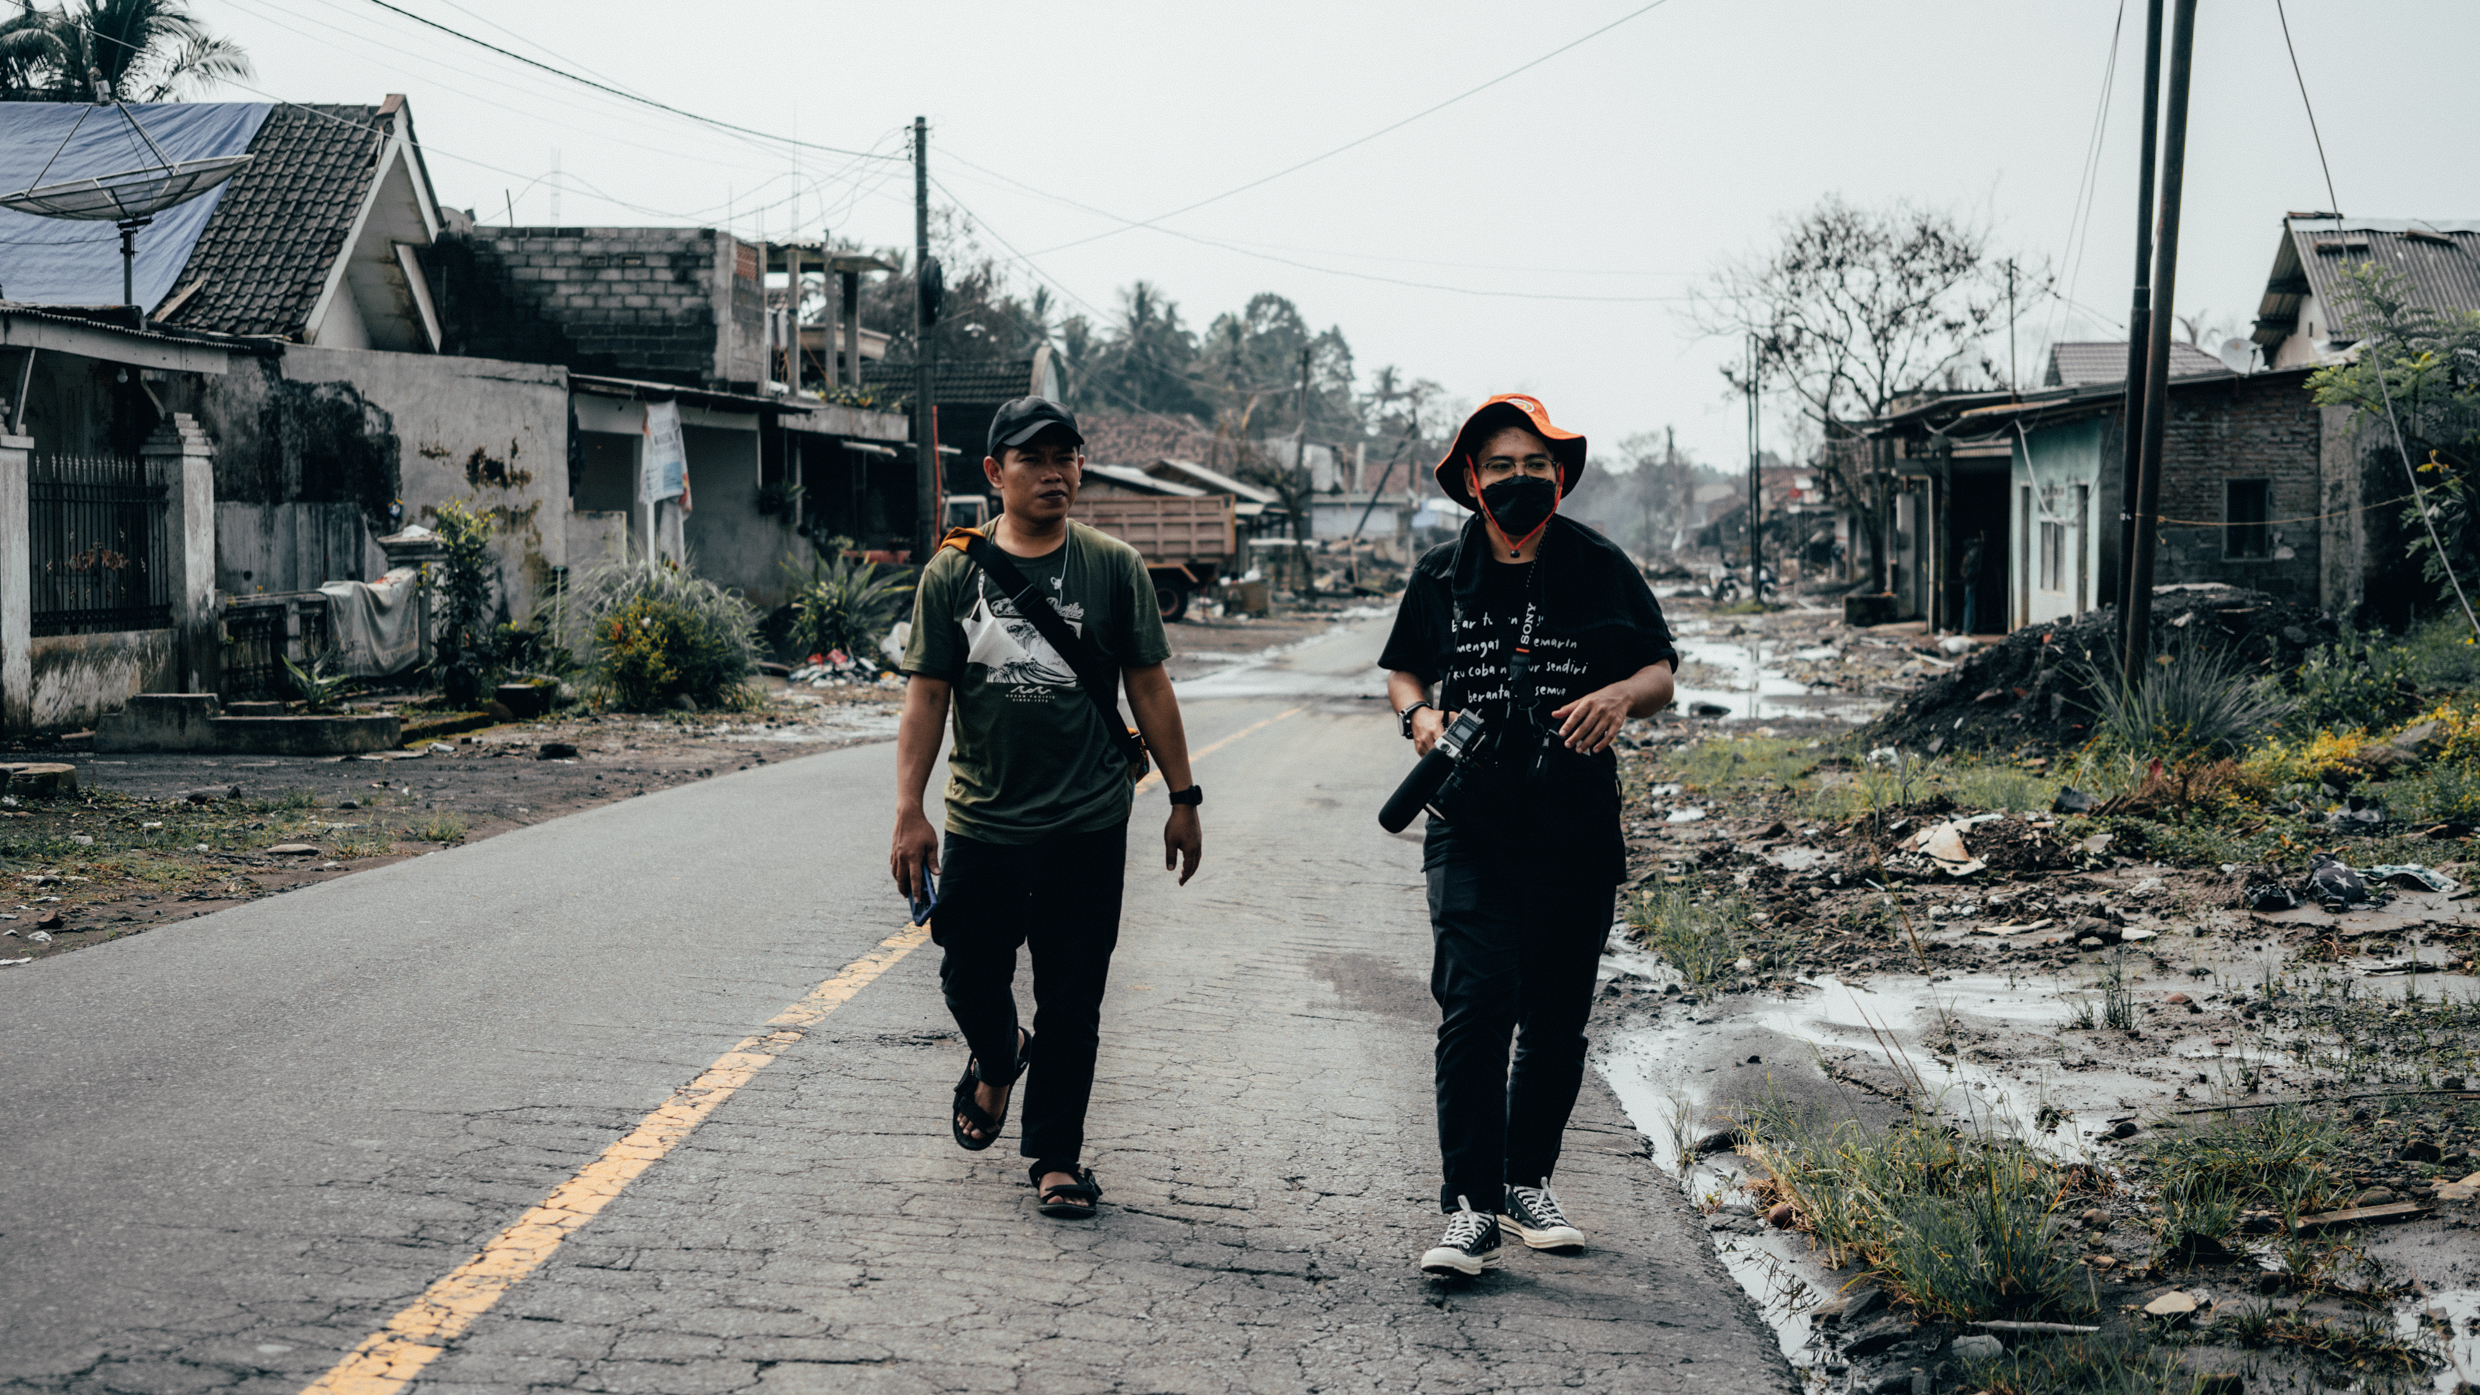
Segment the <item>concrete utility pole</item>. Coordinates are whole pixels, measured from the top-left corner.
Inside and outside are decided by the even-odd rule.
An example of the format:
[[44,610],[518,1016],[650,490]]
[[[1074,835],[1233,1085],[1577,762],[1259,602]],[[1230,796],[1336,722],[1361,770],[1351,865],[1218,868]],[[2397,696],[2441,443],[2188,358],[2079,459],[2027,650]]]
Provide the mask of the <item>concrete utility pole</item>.
[[2139,488],[2134,504],[2132,553],[2122,641],[2122,678],[2131,688],[2145,681],[2150,657],[2150,618],[2158,528],[2161,463],[2166,427],[2166,387],[2175,286],[2196,0],[2176,0],[2171,56],[2168,112],[2163,148],[2152,307],[2149,321]]
[[1665,426],[1665,461],[1669,476],[1679,490],[1679,512],[1674,531],[1684,539],[1685,529],[1694,524],[1694,489],[1692,472],[1682,472],[1678,464],[1675,447],[1675,429]]
[[2141,434],[2148,360],[2153,244],[2153,224],[2158,136],[2160,66],[2164,0],[2148,0],[2135,273],[2132,296],[2122,419],[2123,453],[2119,500],[2120,527],[2116,553],[2104,568],[2114,585],[2117,604],[2117,643],[2122,654],[2126,650],[2135,526],[2135,501],[2140,488]]
[[[1300,385],[1298,391],[1299,422],[1296,430],[1295,479],[1300,486],[1300,495],[1307,503],[1302,516],[1295,519],[1295,539],[1305,544],[1313,534],[1314,488],[1306,457],[1306,431],[1312,350],[1305,345],[1300,354]],[[1302,562],[1305,583],[1307,562],[1304,556]]]
[[1759,360],[1757,338],[1753,334],[1749,337],[1748,416],[1749,467],[1748,519],[1748,563],[1750,571],[1748,597],[1752,601],[1761,600],[1761,481],[1759,415],[1760,411]]
[[916,182],[916,244],[914,265],[916,294],[916,384],[914,429],[917,467],[917,532],[916,565],[926,567],[943,533],[932,382],[933,368],[932,337],[934,313],[929,291],[930,274],[927,203],[926,120],[918,115],[913,127],[913,148]]

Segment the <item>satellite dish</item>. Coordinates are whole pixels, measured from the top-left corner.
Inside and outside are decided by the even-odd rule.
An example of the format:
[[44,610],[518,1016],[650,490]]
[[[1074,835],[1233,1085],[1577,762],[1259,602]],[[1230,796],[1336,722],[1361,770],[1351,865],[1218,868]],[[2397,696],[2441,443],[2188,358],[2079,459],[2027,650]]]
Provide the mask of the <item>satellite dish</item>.
[[[124,273],[124,303],[135,310],[134,281],[135,231],[151,222],[154,215],[198,197],[229,179],[253,157],[245,154],[184,161],[170,160],[123,103],[102,102],[82,113],[29,188],[0,196],[0,206],[35,216],[76,221],[110,221],[120,229]],[[42,180],[88,116],[105,108],[117,113],[157,162],[113,173],[49,183]]]

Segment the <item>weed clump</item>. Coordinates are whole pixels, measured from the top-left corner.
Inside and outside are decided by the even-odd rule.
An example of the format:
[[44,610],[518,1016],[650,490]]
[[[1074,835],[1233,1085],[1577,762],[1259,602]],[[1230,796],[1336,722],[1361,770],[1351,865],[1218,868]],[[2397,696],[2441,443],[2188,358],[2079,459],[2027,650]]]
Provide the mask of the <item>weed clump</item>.
[[1691,987],[1702,987],[1722,979],[1740,956],[1736,931],[1745,918],[1746,908],[1736,902],[1715,903],[1674,888],[1641,893],[1628,915],[1634,936],[1678,971]]
[[2205,1387],[2205,1378],[2184,1370],[2176,1352],[2149,1347],[2127,1338],[2080,1336],[2059,1341],[2023,1344],[1993,1358],[1966,1363],[1966,1388],[1982,1390],[1987,1395],[2198,1395]]
[[784,567],[801,583],[791,603],[792,621],[789,637],[797,654],[823,656],[839,651],[855,657],[871,651],[889,630],[910,594],[910,586],[898,569],[844,556],[840,550],[831,558],[815,558],[807,567],[788,561]]
[[2067,1185],[2059,1166],[2017,1141],[1951,1129],[1919,1115],[1882,1129],[1851,1121],[1828,1125],[1777,1110],[1752,1122],[1750,1150],[1774,1173],[1769,1187],[1794,1206],[1798,1221],[1835,1267],[1858,1266],[1891,1294],[1933,1317],[1959,1322],[2006,1319],[2045,1320],[2085,1310],[2091,1303],[2077,1263],[2056,1245],[2052,1215]]

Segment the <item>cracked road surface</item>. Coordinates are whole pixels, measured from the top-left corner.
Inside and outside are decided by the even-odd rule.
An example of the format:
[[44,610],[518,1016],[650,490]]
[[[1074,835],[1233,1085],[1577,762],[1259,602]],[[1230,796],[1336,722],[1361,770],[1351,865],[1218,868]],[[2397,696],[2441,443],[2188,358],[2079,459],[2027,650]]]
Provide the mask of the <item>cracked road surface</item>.
[[[1014,1142],[968,1155],[948,1139],[945,1098],[964,1056],[937,994],[935,946],[910,951],[816,1020],[418,1370],[412,1391],[874,1392],[1791,1391],[1777,1347],[1598,1078],[1588,1075],[1557,1186],[1595,1243],[1579,1256],[1513,1252],[1502,1272],[1448,1287],[1419,1276],[1413,1261],[1435,1237],[1427,932],[1415,840],[1385,836],[1372,815],[1409,760],[1381,703],[1355,696],[1384,635],[1381,620],[1296,649],[1186,710],[1201,763],[1209,859],[1186,890],[1159,870],[1160,782],[1139,796],[1125,922],[1107,1006],[1090,1156],[1109,1192],[1098,1221],[1062,1224],[1035,1215]],[[6,973],[0,996],[0,1390],[299,1392],[751,1036],[901,929],[883,867],[894,750],[885,743],[810,756],[608,806]]]

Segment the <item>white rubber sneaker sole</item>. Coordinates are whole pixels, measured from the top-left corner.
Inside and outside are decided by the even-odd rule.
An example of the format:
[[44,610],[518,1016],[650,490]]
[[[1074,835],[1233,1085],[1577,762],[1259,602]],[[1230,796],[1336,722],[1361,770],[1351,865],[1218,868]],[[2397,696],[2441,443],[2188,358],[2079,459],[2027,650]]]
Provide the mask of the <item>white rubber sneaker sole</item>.
[[1529,1229],[1514,1217],[1502,1214],[1498,1219],[1503,1233],[1511,1233],[1529,1247],[1535,1249],[1579,1248],[1586,1244],[1586,1238],[1580,1230],[1572,1226],[1558,1226],[1545,1229]]
[[1500,1264],[1500,1251],[1494,1250],[1485,1255],[1477,1257],[1455,1248],[1442,1246],[1427,1251],[1421,1259],[1420,1268],[1423,1273],[1442,1276],[1456,1273],[1472,1278]]

